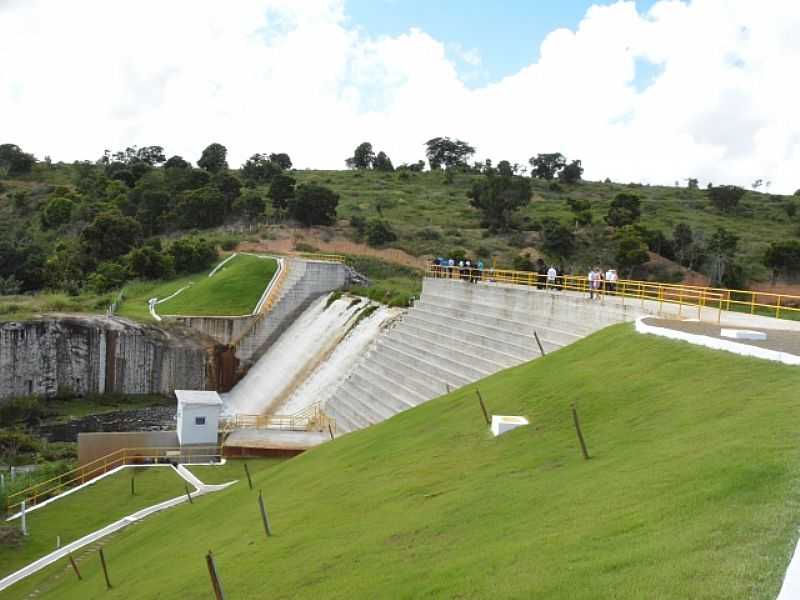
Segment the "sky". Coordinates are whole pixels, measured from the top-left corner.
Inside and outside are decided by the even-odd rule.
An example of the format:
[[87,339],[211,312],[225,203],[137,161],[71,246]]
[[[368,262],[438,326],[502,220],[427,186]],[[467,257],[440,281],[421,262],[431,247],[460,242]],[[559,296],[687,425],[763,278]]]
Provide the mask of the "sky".
[[39,157],[49,156],[55,161],[96,160],[105,149],[117,150],[132,145],[159,145],[194,162],[211,141],[225,144],[234,167],[256,152],[289,152],[297,168],[344,168],[344,160],[364,140],[387,152],[395,164],[423,159],[425,141],[438,135],[464,139],[478,149],[474,159],[525,163],[537,153],[557,152],[582,161],[587,179],[674,185],[691,177],[705,183],[749,185],[758,178],[771,183],[770,192],[793,193],[800,185],[800,87],[796,81],[800,58],[800,3],[795,0],[650,0],[644,1],[514,0],[494,2],[471,0],[241,0],[225,3],[209,0],[0,0],[0,143],[15,143]]

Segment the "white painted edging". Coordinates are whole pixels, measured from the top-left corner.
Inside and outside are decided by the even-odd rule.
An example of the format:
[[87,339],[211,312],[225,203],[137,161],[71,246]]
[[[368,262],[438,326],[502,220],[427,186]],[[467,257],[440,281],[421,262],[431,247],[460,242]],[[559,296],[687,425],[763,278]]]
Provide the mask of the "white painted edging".
[[235,252],[222,261],[209,273],[208,277],[210,278],[214,276],[217,272],[219,270],[226,264],[238,255]]
[[[5,589],[81,548],[120,530],[153,514],[178,505],[189,500],[184,494],[177,497],[140,510],[68,544],[33,562],[0,580],[0,592]],[[175,470],[180,477],[197,489],[190,494],[192,498],[224,489],[237,482],[233,481],[220,485],[205,485],[181,464]],[[104,477],[125,468],[150,468],[156,466],[169,467],[173,465],[124,465],[112,470],[88,483],[68,491],[52,499],[58,499],[85,486],[90,485]],[[44,502],[36,508],[47,503]]]
[[278,267],[269,284],[262,294],[254,310],[251,314],[254,315],[258,314],[261,310],[267,298],[268,298],[280,277],[281,274],[285,268],[284,259],[275,257]]
[[742,355],[779,362],[789,365],[800,366],[800,356],[782,352],[739,343],[729,340],[725,340],[649,325],[643,322],[646,317],[638,317],[635,326],[637,333],[651,334],[678,340],[686,341],[690,343],[718,350],[722,350]]

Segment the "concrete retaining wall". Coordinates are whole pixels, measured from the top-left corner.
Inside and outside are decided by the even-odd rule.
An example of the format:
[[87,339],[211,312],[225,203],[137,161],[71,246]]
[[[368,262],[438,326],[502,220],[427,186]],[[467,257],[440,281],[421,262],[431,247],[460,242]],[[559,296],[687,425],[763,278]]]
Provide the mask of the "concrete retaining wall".
[[60,391],[82,394],[113,392],[133,394],[170,393],[175,389],[207,389],[215,385],[216,369],[214,363],[216,354],[213,341],[198,338],[182,330],[166,330],[114,317],[76,316],[54,316],[41,319],[0,324],[0,398],[30,395],[54,396]]
[[227,345],[238,339],[245,332],[250,328],[256,319],[255,315],[244,317],[163,317],[200,332],[214,339],[221,344]]

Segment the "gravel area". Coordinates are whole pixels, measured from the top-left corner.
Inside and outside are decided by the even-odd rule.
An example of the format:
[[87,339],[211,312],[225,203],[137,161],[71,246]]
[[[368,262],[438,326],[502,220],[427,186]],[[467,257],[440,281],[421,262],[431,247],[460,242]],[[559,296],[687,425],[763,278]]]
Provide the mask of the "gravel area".
[[767,340],[760,341],[754,340],[743,340],[723,337],[719,334],[722,328],[744,329],[740,327],[722,326],[710,323],[680,320],[662,319],[654,317],[648,317],[643,320],[647,325],[676,330],[692,334],[705,336],[728,340],[734,342],[787,353],[800,356],[800,334],[796,331],[759,328],[750,329],[767,333]]

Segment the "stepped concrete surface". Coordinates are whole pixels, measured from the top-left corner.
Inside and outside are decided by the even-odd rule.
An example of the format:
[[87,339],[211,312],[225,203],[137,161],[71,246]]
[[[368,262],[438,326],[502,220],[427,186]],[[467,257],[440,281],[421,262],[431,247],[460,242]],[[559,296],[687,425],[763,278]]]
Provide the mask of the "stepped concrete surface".
[[591,301],[586,294],[491,282],[471,283],[454,279],[425,278],[420,300],[378,338],[349,376],[332,395],[325,408],[326,413],[336,418],[337,433],[341,434],[377,423],[395,414],[499,371],[539,357],[540,351],[534,336],[535,331],[546,354],[555,351],[609,325],[635,321],[639,316],[658,315],[674,318],[696,318],[731,325],[800,331],[800,323],[738,313],[608,295]]
[[278,292],[278,296],[270,311],[262,318],[257,319],[250,330],[236,343],[236,356],[243,365],[252,365],[295,319],[316,299],[324,294],[344,287],[348,281],[348,272],[345,265],[338,263],[290,258],[285,260],[287,274]]

